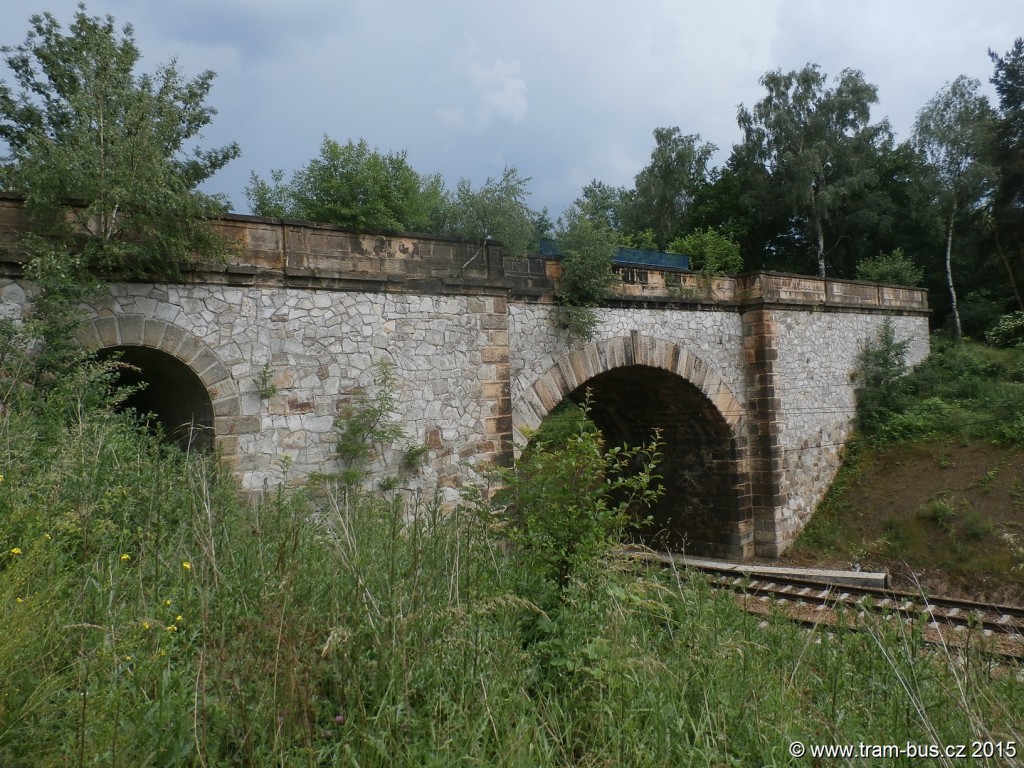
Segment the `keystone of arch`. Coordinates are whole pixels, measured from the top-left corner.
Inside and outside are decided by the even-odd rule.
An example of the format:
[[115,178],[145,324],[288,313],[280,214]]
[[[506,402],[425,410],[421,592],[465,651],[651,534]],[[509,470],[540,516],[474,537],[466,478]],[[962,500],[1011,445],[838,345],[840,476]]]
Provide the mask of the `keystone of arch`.
[[140,346],[162,351],[189,367],[205,386],[212,405],[217,433],[240,415],[241,400],[239,391],[226,366],[204,342],[188,332],[163,320],[134,314],[90,318],[84,321],[78,333],[78,339],[86,348],[99,349],[122,346]]
[[738,436],[742,430],[742,408],[731,389],[711,365],[679,344],[658,338],[647,337],[634,333],[629,335],[595,341],[563,357],[524,389],[522,396],[513,409],[514,440],[517,445],[526,445],[525,431],[537,429],[543,420],[565,397],[596,376],[616,368],[636,365],[662,369],[682,377],[702,392],[718,411],[734,436]]

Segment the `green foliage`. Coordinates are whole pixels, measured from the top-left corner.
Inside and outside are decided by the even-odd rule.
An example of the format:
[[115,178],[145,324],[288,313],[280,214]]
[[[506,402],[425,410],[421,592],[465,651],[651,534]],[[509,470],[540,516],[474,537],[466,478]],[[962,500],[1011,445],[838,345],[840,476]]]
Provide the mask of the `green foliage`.
[[930,180],[933,190],[931,204],[936,210],[940,238],[945,244],[945,272],[956,336],[960,338],[962,330],[954,279],[952,254],[955,230],[960,216],[982,207],[989,195],[995,172],[989,162],[993,116],[987,97],[980,93],[980,82],[961,75],[943,88],[918,114],[914,128],[913,144],[930,173]]
[[551,448],[562,446],[582,432],[592,433],[596,431],[597,427],[589,417],[587,409],[566,398],[551,411],[531,438],[533,444],[547,446]]
[[814,252],[820,276],[826,275],[826,255],[839,240],[831,231],[838,221],[869,208],[865,201],[873,197],[879,182],[878,159],[881,151],[892,142],[888,123],[870,124],[870,107],[877,102],[877,88],[865,81],[860,71],[844,69],[831,87],[817,65],[809,64],[801,70],[784,73],[780,69],[766,73],[760,81],[767,94],[750,110],[742,106],[737,117],[745,139],[734,154],[735,167],[748,169],[747,182],[752,189],[763,191],[758,202],[778,211],[787,231],[797,226],[801,233],[800,245]]
[[339,429],[337,452],[343,464],[342,479],[346,485],[354,485],[365,479],[369,465],[378,454],[395,442],[405,437],[403,428],[393,421],[396,394],[393,365],[379,361],[375,366],[374,392],[359,387],[347,401],[340,406],[334,425]]
[[261,399],[268,399],[274,396],[278,391],[273,379],[273,374],[270,361],[268,360],[261,369],[259,374],[254,381]]
[[995,122],[991,159],[996,171],[996,183],[990,207],[996,238],[996,246],[1016,292],[1019,308],[1024,309],[1019,288],[1024,284],[1024,203],[1019,192],[1024,186],[1024,163],[1020,162],[1024,154],[1024,38],[1017,37],[1009,50],[1001,56],[990,50],[989,55],[995,68],[990,81],[995,88],[999,101],[999,110]]
[[1004,315],[984,336],[988,343],[998,347],[1024,347],[1024,310]]
[[365,140],[343,144],[324,136],[319,156],[294,173],[287,183],[281,170],[272,171],[270,183],[253,174],[245,192],[255,215],[293,218],[327,223],[358,230],[432,232],[444,200],[443,184],[438,176],[421,176],[408,164],[405,152],[383,154],[369,146]]
[[621,246],[628,248],[632,248],[640,250],[655,251],[660,250],[653,230],[649,228],[638,231],[628,232],[621,233]]
[[655,247],[651,250],[665,250],[671,240],[684,230],[689,212],[699,191],[708,183],[708,165],[717,147],[702,141],[699,134],[683,135],[678,127],[654,129],[655,147],[652,151],[649,164],[635,177],[635,190],[628,200],[626,210],[631,231],[638,234],[650,230]]
[[721,234],[709,227],[704,230],[697,230],[675,240],[669,246],[669,251],[691,256],[691,268],[705,275],[735,274],[743,270],[743,262],[739,246],[731,237]]
[[534,216],[526,204],[529,192],[525,188],[530,179],[521,177],[517,169],[510,166],[505,168],[500,179],[489,178],[479,189],[474,190],[471,182],[465,178],[460,180],[453,195],[449,196],[446,209],[442,217],[443,223],[434,231],[471,240],[483,245],[492,240],[502,243],[509,256],[518,257],[524,256],[534,239]]
[[508,534],[530,563],[529,574],[539,580],[540,604],[551,606],[546,594],[552,586],[560,596],[574,579],[591,572],[621,538],[626,528],[639,522],[638,513],[657,497],[661,489],[654,483],[656,467],[660,458],[658,441],[639,447],[616,446],[606,450],[601,437],[587,417],[587,408],[564,409],[558,416],[559,424],[535,436],[514,469],[500,476],[505,489],[500,496],[500,515],[508,521]]
[[567,330],[571,336],[583,339],[592,338],[598,321],[592,309],[606,299],[615,280],[612,265],[616,244],[614,234],[603,225],[588,218],[577,207],[568,210],[558,240],[564,254],[561,264],[562,275],[556,295],[555,321],[558,326]]
[[919,286],[922,282],[924,273],[901,249],[897,248],[888,253],[880,253],[873,257],[865,258],[856,264],[856,279],[892,285],[909,286]]
[[[102,380],[83,377],[51,389],[45,397],[13,398],[0,413],[0,762],[30,768],[54,765],[334,765],[643,766],[788,764],[787,747],[797,737],[816,743],[966,743],[973,739],[1020,739],[1024,697],[1013,675],[992,675],[986,658],[971,651],[964,659],[923,652],[916,636],[867,624],[860,633],[825,633],[742,613],[730,593],[713,593],[699,576],[622,560],[606,549],[589,567],[577,567],[555,610],[546,612],[522,590],[541,581],[527,570],[536,557],[494,530],[493,517],[402,503],[325,481],[314,490],[246,499],[211,459],[167,448],[109,408]],[[549,444],[544,461],[599,467],[586,433],[570,439],[567,454]],[[601,482],[578,475],[573,486],[595,493]],[[566,500],[567,492],[550,483],[552,498]]]
[[0,168],[0,183],[23,195],[36,232],[56,241],[66,257],[64,267],[83,277],[86,269],[96,268],[114,277],[173,274],[196,254],[212,256],[225,246],[203,218],[222,209],[221,201],[197,191],[196,187],[240,153],[236,144],[208,151],[190,145],[216,112],[204,104],[215,75],[208,71],[191,80],[183,79],[174,60],[158,68],[155,74],[136,74],[140,57],[130,25],[119,34],[112,18],[89,17],[81,6],[66,34],[51,14],[31,16],[29,33],[23,45],[3,48],[5,62],[13,73],[18,90],[0,83],[0,136],[10,149]]
[[905,341],[897,341],[893,324],[888,318],[884,321],[876,340],[866,340],[858,358],[858,376],[860,385],[857,391],[858,401],[858,425],[865,434],[874,434],[892,413],[896,403],[901,399],[903,384],[901,380],[907,369],[905,357],[909,344]]
[[913,440],[946,437],[989,440],[1003,445],[1023,445],[1024,439],[1024,360],[1019,349],[995,350],[970,342],[951,344],[934,339],[932,354],[913,371],[902,377],[898,344],[884,336],[884,329],[879,341],[867,344],[861,359],[861,374],[864,385],[858,392],[858,426],[863,434],[878,442]]

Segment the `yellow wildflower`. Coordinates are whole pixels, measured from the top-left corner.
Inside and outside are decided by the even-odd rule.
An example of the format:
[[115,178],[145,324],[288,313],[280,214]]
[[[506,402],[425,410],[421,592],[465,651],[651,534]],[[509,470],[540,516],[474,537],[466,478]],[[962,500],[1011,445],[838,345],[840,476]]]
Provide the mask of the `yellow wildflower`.
[[48,541],[52,540],[52,538],[51,534],[47,533],[45,534],[44,535],[44,539]]
[[178,628],[176,627],[178,626],[171,624],[173,625],[169,625],[166,627],[166,631],[171,632],[176,632]]
[[150,623],[147,621],[143,621],[142,623],[142,627],[145,631],[150,629]]
[[4,476],[1,472],[0,474],[0,483],[2,483],[4,479]]
[[123,562],[127,562],[131,560],[131,556],[129,554],[125,553],[120,555],[120,560]]
[[24,599],[20,597],[16,597],[16,603],[20,603],[19,604],[24,602]]
[[162,603],[166,606],[170,606],[172,604],[172,600],[171,599],[167,599]]
[[176,623],[180,623],[183,621],[183,617],[180,615],[176,615],[175,617],[175,621]]
[[191,563],[188,561],[183,561],[182,564],[182,568],[187,571],[192,569],[191,568]]
[[22,551],[20,547],[13,547],[10,551],[11,554],[17,556],[22,554]]

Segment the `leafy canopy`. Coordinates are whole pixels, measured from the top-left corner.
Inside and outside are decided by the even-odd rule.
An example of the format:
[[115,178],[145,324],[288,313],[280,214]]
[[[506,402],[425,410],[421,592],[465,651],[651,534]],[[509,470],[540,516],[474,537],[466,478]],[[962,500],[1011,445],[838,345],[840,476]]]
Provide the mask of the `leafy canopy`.
[[404,151],[384,154],[370,148],[365,140],[341,144],[325,135],[318,156],[294,173],[288,182],[284,182],[284,171],[273,170],[269,184],[254,173],[245,192],[256,215],[293,218],[328,223],[357,230],[412,231],[431,231],[444,195],[443,185],[439,176],[422,176],[409,165]]
[[36,230],[51,240],[81,253],[84,268],[98,268],[114,276],[173,273],[195,253],[211,255],[222,245],[202,218],[223,209],[223,201],[196,191],[198,185],[240,154],[236,143],[208,151],[191,145],[216,112],[205,104],[215,73],[207,71],[190,80],[183,78],[174,59],[151,74],[135,74],[141,57],[130,25],[118,32],[112,17],[89,17],[81,4],[66,34],[52,14],[33,15],[25,43],[0,49],[14,79],[14,87],[0,81],[0,137],[9,151],[0,161],[0,185],[23,195]]
[[500,179],[490,178],[478,189],[474,189],[469,179],[464,178],[459,181],[454,194],[450,195],[438,233],[461,237],[483,244],[493,240],[501,243],[510,255],[517,257],[525,255],[534,240],[534,216],[526,202],[529,194],[526,187],[530,179],[521,177],[515,167],[507,166]]
[[945,270],[956,337],[961,337],[962,330],[954,279],[952,257],[954,234],[959,216],[978,210],[988,196],[994,171],[987,159],[991,142],[993,113],[986,97],[980,93],[980,83],[974,79],[961,76],[940,90],[919,112],[914,127],[913,143],[929,172],[932,207],[940,224],[939,232],[945,241]]
[[692,268],[704,274],[712,275],[733,274],[740,272],[744,266],[739,246],[731,237],[722,234],[709,227],[703,230],[697,230],[675,240],[670,245],[670,251],[691,256]]
[[649,163],[635,178],[635,190],[628,202],[633,231],[651,230],[658,250],[664,250],[670,241],[682,231],[688,214],[700,189],[708,184],[708,165],[716,149],[715,145],[701,141],[699,134],[684,135],[678,127],[654,129],[655,144]]
[[615,234],[602,222],[589,217],[577,204],[567,211],[557,238],[564,254],[562,261],[562,275],[555,298],[557,304],[554,316],[556,324],[577,338],[588,339],[594,335],[598,321],[593,309],[607,297],[616,279],[612,269],[612,260],[615,255],[617,242]]
[[767,93],[751,110],[741,106],[738,113],[738,123],[744,133],[744,142],[733,155],[763,170],[760,179],[766,190],[765,200],[783,208],[803,232],[804,241],[812,244],[820,276],[826,275],[826,253],[836,242],[829,232],[834,221],[869,195],[878,182],[876,162],[880,148],[891,143],[891,132],[886,121],[870,124],[870,107],[877,102],[877,89],[856,70],[844,69],[831,85],[816,64],[808,64],[802,70],[785,73],[780,70],[768,72],[760,80]]

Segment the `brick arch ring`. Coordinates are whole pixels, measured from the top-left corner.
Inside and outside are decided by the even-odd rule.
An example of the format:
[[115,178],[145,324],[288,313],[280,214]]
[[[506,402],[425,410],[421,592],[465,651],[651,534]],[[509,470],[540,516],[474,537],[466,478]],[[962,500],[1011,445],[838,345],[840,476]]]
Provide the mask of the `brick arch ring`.
[[89,349],[99,349],[121,346],[138,346],[162,351],[187,366],[203,384],[209,396],[213,410],[215,438],[232,430],[225,428],[240,415],[241,401],[239,390],[228,369],[215,353],[201,340],[187,331],[165,321],[136,314],[92,318],[85,320],[78,332],[78,340]]
[[732,390],[712,366],[680,345],[663,339],[648,337],[633,331],[630,335],[599,340],[583,347],[564,357],[525,388],[513,410],[513,439],[518,450],[528,442],[523,432],[538,428],[542,421],[564,398],[597,375],[616,368],[636,365],[658,368],[680,376],[701,391],[714,406],[729,428],[734,437],[739,437],[743,430],[743,410]]

